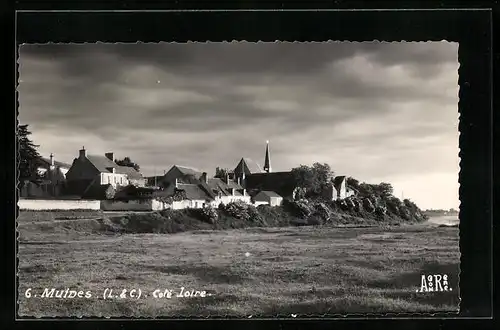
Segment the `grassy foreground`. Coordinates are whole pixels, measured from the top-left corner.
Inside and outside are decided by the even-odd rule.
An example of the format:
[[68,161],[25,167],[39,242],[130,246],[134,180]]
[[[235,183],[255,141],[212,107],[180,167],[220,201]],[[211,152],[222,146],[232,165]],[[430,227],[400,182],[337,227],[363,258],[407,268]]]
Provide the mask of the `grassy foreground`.
[[[347,228],[321,227],[254,228],[213,231],[200,230],[175,234],[121,234],[100,232],[101,228],[93,213],[87,218],[66,216],[61,219],[47,214],[35,219],[33,214],[19,218],[19,316],[25,316],[188,317],[259,316],[263,317],[288,316],[293,313],[299,317],[366,313],[457,312],[459,302],[458,281],[459,267],[458,228],[440,228],[423,225],[403,225],[396,227]],[[451,292],[416,293],[422,274],[448,274]],[[92,298],[39,298],[45,288],[91,291]],[[155,289],[171,289],[177,294],[181,287],[207,292],[208,297],[190,297],[154,298],[152,294]],[[141,299],[126,298],[103,299],[102,295],[106,287],[121,294],[122,289],[142,289]],[[24,294],[27,288],[32,288],[30,298],[26,298]]]

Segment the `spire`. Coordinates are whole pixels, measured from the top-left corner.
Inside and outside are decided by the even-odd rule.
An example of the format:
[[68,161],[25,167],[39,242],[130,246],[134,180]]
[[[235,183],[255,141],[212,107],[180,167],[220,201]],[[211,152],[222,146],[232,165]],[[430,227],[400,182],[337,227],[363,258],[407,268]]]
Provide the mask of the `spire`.
[[270,154],[269,145],[269,141],[266,141],[266,150],[265,159],[264,168],[265,172],[269,173],[272,171],[271,167]]

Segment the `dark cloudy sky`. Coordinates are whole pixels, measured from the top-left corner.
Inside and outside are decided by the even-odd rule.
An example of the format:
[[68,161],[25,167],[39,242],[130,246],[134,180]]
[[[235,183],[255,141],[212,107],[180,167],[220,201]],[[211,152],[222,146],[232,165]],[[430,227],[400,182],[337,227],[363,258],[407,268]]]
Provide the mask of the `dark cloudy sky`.
[[20,47],[19,70],[19,119],[21,124],[29,124],[41,155],[46,156],[53,152],[57,160],[71,162],[83,145],[91,155],[114,151],[117,158],[129,156],[140,164],[145,175],[161,174],[175,164],[192,166],[213,174],[216,166],[234,168],[241,157],[250,157],[263,165],[266,140],[270,140],[273,171],[288,170],[301,164],[328,162],[338,175],[348,175],[370,183],[391,182],[397,196],[413,199],[422,208],[458,208],[458,44],[445,42],[409,43],[247,43],[238,43],[140,44],[94,44],[24,45]]

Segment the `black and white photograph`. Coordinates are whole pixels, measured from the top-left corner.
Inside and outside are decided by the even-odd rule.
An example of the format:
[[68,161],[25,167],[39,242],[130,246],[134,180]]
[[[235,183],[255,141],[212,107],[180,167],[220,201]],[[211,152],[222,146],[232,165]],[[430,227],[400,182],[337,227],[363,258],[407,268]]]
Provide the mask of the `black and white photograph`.
[[230,42],[144,43],[75,43],[23,44],[19,46],[17,151],[18,191],[18,315],[24,317],[66,317],[195,318],[218,317],[257,318],[292,318],[401,313],[458,313],[460,300],[459,181],[458,43],[445,41],[411,42],[256,42],[234,41]]

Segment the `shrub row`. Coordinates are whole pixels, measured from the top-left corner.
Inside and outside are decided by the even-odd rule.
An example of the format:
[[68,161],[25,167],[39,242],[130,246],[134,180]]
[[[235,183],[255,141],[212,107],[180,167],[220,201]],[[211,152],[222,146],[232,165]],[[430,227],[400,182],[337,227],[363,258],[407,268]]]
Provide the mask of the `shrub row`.
[[166,210],[145,214],[130,214],[115,218],[114,223],[126,232],[145,233],[173,233],[191,230],[241,228],[250,227],[275,227],[308,225],[369,224],[378,222],[391,223],[397,223],[405,221],[421,221],[425,219],[417,208],[410,204],[406,205],[398,200],[359,199],[354,197],[339,201],[312,200],[303,199],[296,201],[284,201],[283,205],[278,207],[271,207],[267,205],[262,205],[257,207],[241,202],[233,202],[225,205],[221,204],[218,208],[208,207],[202,209]]

